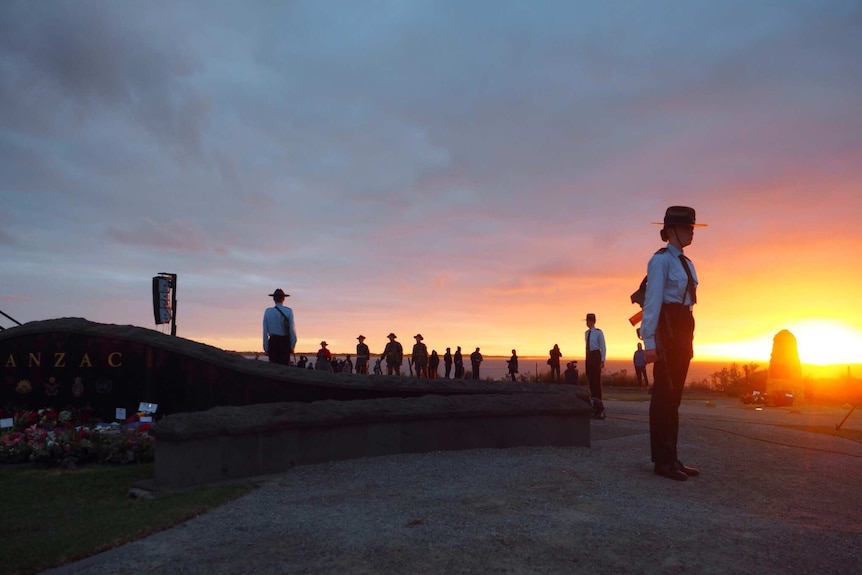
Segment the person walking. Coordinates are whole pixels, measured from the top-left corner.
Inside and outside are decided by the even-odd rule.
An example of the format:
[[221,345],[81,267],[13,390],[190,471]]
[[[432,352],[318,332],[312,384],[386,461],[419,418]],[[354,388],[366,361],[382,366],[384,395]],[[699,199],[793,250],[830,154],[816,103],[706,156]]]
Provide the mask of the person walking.
[[356,374],[368,374],[368,365],[370,358],[370,351],[368,347],[364,342],[366,338],[363,334],[356,338],[359,342],[356,346]]
[[605,412],[602,400],[602,393],[601,374],[606,356],[606,347],[603,331],[596,327],[596,314],[588,313],[586,317],[587,330],[585,333],[586,363],[586,374],[589,385],[594,419],[605,419]]
[[274,306],[265,310],[263,317],[263,349],[271,363],[289,365],[291,355],[294,351],[297,340],[293,310],[283,305],[285,298],[289,296],[280,287],[268,296],[273,298]]
[[464,377],[464,369],[463,358],[460,346],[457,346],[456,351],[454,355],[454,379],[460,379]]
[[412,362],[415,369],[415,374],[417,378],[427,378],[428,374],[428,353],[426,345],[423,343],[424,337],[420,334],[418,334],[413,337],[416,341],[413,347],[410,360]]
[[561,376],[561,360],[562,354],[558,344],[555,344],[549,352],[549,358],[547,362],[551,369],[550,378],[559,383]]
[[451,350],[448,346],[443,357],[445,372],[445,379],[450,379],[450,375],[452,366],[452,357]]
[[649,381],[646,369],[646,361],[642,343],[637,343],[637,349],[634,353],[633,358],[633,363],[639,387],[640,388],[644,387],[649,388]]
[[649,412],[651,457],[656,475],[680,481],[699,475],[699,470],[682,463],[677,452],[679,423],[679,408],[690,362],[693,356],[694,321],[692,307],[697,301],[698,278],[693,264],[682,251],[693,242],[694,227],[707,227],[696,223],[695,209],[685,206],[669,206],[666,211],[660,232],[661,241],[668,243],[652,255],[647,266],[647,280],[641,327],[646,363],[654,363],[652,392]]
[[403,360],[403,348],[401,343],[396,340],[397,336],[392,332],[386,337],[390,340],[386,345],[382,355],[380,357],[386,360],[387,375],[401,375],[401,367]]
[[483,360],[483,356],[480,352],[480,348],[478,346],[470,356],[472,372],[472,379],[480,379],[480,366]]
[[512,354],[509,360],[507,360],[508,372],[511,378],[512,382],[516,382],[516,376],[519,372],[518,357],[515,349],[513,349]]

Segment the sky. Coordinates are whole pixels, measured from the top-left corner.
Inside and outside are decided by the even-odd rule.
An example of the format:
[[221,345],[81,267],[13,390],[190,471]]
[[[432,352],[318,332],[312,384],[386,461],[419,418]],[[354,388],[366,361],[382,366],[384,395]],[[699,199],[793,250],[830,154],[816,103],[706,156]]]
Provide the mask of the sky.
[[628,318],[639,309],[629,301],[660,242],[658,225],[668,205],[692,205],[701,224],[687,253],[699,273],[695,359],[769,360],[773,335],[786,328],[796,335],[803,363],[862,363],[862,63],[862,2],[841,0],[607,1],[402,0],[252,1],[6,1],[0,2],[0,310],[21,322],[66,317],[155,329],[150,279],[162,272],[177,274],[176,335],[229,350],[262,351],[261,317],[275,287],[289,292],[301,350],[315,352],[324,339],[334,353],[354,353],[358,334],[379,354],[391,330],[408,349],[419,332],[430,349],[479,348],[488,355],[545,355],[556,342],[569,359],[583,356],[584,316],[595,312],[612,358],[630,358],[638,340]]

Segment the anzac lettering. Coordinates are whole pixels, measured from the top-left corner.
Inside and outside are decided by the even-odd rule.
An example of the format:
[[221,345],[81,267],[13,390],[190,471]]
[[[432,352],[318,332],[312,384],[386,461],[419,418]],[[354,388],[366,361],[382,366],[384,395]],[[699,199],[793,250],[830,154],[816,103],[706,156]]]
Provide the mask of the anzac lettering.
[[[94,360],[89,351],[83,353],[78,360],[76,355],[64,351],[52,352],[52,368],[67,368],[70,364],[79,368],[94,368]],[[5,369],[17,369],[20,362],[25,361],[28,368],[41,368],[43,352],[27,352],[19,354],[17,358],[15,353],[9,353],[4,364]],[[109,353],[105,356],[95,358],[97,363],[109,368],[115,369],[123,366],[123,352],[115,351]]]

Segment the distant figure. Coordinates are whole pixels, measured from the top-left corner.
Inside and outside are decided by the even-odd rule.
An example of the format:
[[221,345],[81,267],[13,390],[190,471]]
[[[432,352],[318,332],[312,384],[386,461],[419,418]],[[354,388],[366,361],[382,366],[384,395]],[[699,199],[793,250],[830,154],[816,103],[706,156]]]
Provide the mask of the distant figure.
[[551,369],[551,378],[558,382],[560,381],[561,375],[560,370],[562,353],[559,348],[558,344],[555,344],[553,348],[549,352],[549,358],[547,362]]
[[519,372],[518,357],[515,349],[513,349],[512,354],[509,360],[507,360],[508,370],[509,375],[511,378],[512,382],[516,382],[516,376]]
[[327,342],[323,340],[320,344],[321,348],[317,351],[317,357],[315,369],[323,371],[333,371],[332,360],[332,354],[327,348]]
[[370,358],[370,352],[368,346],[364,343],[365,335],[361,335],[356,338],[359,342],[356,346],[356,352],[357,356],[356,361],[356,373],[361,374],[368,374],[368,365]]
[[292,309],[283,305],[285,298],[290,296],[279,288],[269,295],[273,300],[275,305],[271,308],[267,308],[263,316],[263,349],[271,363],[286,365],[290,364],[290,357],[294,350],[297,340],[294,318]]
[[444,355],[445,379],[450,379],[450,376],[452,364],[452,357],[451,350],[448,346]]
[[382,355],[380,356],[386,361],[387,375],[401,375],[401,365],[403,361],[403,348],[401,343],[396,340],[397,336],[393,333],[388,334],[389,341],[386,345]]
[[464,367],[462,354],[460,346],[457,346],[456,351],[454,355],[454,367],[455,365],[454,378],[457,379],[462,379],[464,376]]
[[605,340],[602,330],[595,327],[597,317],[592,312],[586,315],[586,323],[589,329],[585,332],[586,356],[586,372],[591,394],[591,402],[593,406],[593,417],[599,419],[605,419],[605,411],[603,406],[602,397],[601,372],[604,367],[606,352]]
[[341,368],[341,373],[347,373],[349,374],[353,372],[353,364],[351,360],[351,356],[347,354]]
[[483,361],[483,357],[480,352],[480,348],[478,346],[476,349],[470,356],[472,372],[472,379],[480,379],[480,373],[479,375],[480,365]]
[[418,334],[413,337],[416,341],[413,347],[410,360],[412,362],[415,369],[415,374],[417,378],[428,377],[428,353],[426,345],[423,342],[424,337],[420,334]]
[[438,371],[440,359],[438,353],[433,349],[429,357],[428,368],[428,377],[431,379],[438,379]]
[[300,355],[299,359],[297,362],[296,366],[303,369],[307,366],[308,362],[308,358],[304,355]]
[[633,362],[639,388],[643,388],[644,386],[649,389],[649,382],[646,369],[646,361],[642,343],[637,343],[637,349],[634,353],[633,358]]
[[682,464],[677,452],[679,425],[679,408],[690,362],[693,355],[693,338],[695,325],[692,309],[697,300],[696,294],[698,279],[693,263],[684,255],[683,249],[691,244],[695,228],[704,226],[695,222],[695,209],[683,206],[672,206],[667,208],[660,232],[661,239],[668,244],[651,256],[647,266],[647,280],[641,329],[647,363],[654,363],[652,393],[649,412],[651,457],[655,474],[678,481],[684,481],[699,474],[699,470]]
[[565,384],[570,385],[576,385],[578,378],[578,372],[574,362],[568,362],[566,369],[564,372],[564,380]]
[[373,373],[376,375],[382,375],[381,358],[377,358],[375,361],[375,364],[373,369]]

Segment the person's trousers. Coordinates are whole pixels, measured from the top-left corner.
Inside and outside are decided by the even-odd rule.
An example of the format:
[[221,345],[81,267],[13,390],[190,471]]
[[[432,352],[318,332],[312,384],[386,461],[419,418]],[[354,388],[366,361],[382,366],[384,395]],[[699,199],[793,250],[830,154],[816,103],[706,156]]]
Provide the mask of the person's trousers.
[[586,361],[586,375],[590,389],[591,397],[600,400],[602,397],[601,374],[601,350],[592,350],[587,354]]
[[290,336],[284,335],[270,335],[268,342],[268,354],[269,362],[277,364],[288,365],[290,362],[291,351],[290,346]]
[[356,374],[368,374],[368,368],[369,358],[365,357],[357,357],[356,368]]
[[693,354],[692,347],[694,327],[694,319],[689,307],[678,304],[670,304],[664,303],[660,313],[656,333],[656,345],[657,357],[653,370],[653,389],[649,411],[651,456],[653,462],[659,464],[675,463],[678,459],[677,448],[679,421],[678,413],[688,369]]

